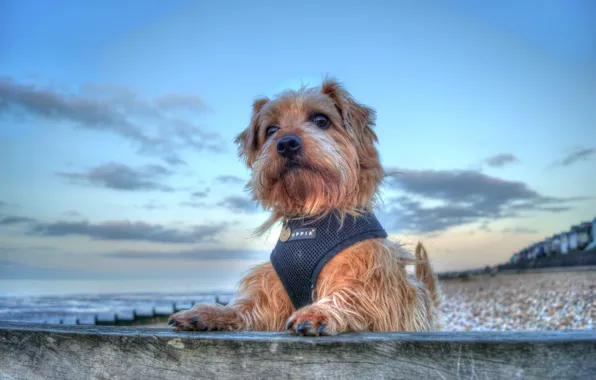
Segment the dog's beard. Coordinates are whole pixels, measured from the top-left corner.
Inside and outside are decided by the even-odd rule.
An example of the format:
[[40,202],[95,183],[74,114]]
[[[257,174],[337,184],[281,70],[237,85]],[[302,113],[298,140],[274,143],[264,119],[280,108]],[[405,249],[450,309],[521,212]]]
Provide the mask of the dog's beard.
[[[290,163],[290,170],[284,169],[276,187],[281,197],[285,198],[285,208],[299,213],[311,214],[340,201],[338,196],[342,192],[340,184],[341,183],[339,173],[325,168],[314,168],[308,165],[297,163]],[[274,198],[278,198],[274,190]]]
[[265,209],[271,209],[286,215],[315,215],[334,208],[346,208],[354,201],[357,190],[357,178],[358,168],[356,151],[347,146],[341,149],[328,139],[318,139],[306,145],[312,147],[311,151],[306,150],[299,156],[294,159],[289,160],[279,156],[273,149],[263,149],[263,154],[253,168],[253,175],[250,185],[257,200],[262,204]]

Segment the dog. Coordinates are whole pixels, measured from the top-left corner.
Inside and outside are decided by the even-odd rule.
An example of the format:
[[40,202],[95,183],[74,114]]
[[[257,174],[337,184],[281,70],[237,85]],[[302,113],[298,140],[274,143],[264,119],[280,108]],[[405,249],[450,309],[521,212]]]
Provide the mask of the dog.
[[[348,332],[434,331],[440,329],[440,307],[441,295],[438,281],[422,243],[417,244],[414,256],[403,245],[390,240],[372,211],[378,203],[379,188],[387,175],[380,162],[376,146],[378,139],[374,129],[377,111],[356,101],[343,85],[333,78],[325,78],[320,86],[286,91],[271,99],[267,97],[257,98],[253,103],[250,124],[234,140],[238,147],[239,156],[250,170],[252,175],[247,187],[255,200],[271,213],[269,219],[256,230],[261,235],[277,223],[282,223],[282,230],[270,260],[249,270],[239,282],[235,298],[227,305],[197,304],[191,309],[172,314],[168,323],[177,330],[188,331],[234,330],[285,331],[305,336],[335,335]],[[415,275],[407,274],[406,265],[415,265]]]

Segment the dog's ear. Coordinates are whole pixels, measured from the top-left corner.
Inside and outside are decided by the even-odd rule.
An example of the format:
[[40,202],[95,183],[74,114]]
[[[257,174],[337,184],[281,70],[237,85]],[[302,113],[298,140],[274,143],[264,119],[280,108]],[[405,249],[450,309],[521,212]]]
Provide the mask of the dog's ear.
[[243,159],[248,167],[251,168],[255,158],[258,146],[258,139],[257,132],[260,113],[263,108],[270,100],[266,97],[257,99],[253,102],[251,119],[248,127],[235,138],[234,141],[238,147],[238,156]]
[[377,137],[372,128],[375,124],[376,118],[376,111],[369,107],[355,101],[349,92],[343,88],[341,84],[336,79],[325,79],[322,84],[321,88],[321,92],[333,99],[338,110],[341,116],[346,129],[351,134],[361,143],[377,141]]

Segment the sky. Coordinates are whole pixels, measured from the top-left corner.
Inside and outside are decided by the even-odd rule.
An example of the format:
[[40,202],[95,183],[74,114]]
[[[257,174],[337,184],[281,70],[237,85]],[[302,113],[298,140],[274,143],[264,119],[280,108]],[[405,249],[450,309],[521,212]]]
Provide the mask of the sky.
[[268,258],[279,234],[279,225],[263,238],[253,238],[252,232],[268,215],[253,203],[244,188],[250,174],[237,157],[233,138],[248,125],[253,99],[308,84],[316,87],[327,74],[338,79],[358,101],[377,109],[378,148],[383,166],[401,173],[382,187],[383,203],[377,214],[392,238],[411,245],[423,240],[437,271],[459,270],[501,263],[523,247],[596,216],[596,4],[589,0],[500,1],[491,3],[472,1],[335,1],[282,4],[272,1],[142,1],[0,0],[0,279],[183,279],[232,287],[244,271]]

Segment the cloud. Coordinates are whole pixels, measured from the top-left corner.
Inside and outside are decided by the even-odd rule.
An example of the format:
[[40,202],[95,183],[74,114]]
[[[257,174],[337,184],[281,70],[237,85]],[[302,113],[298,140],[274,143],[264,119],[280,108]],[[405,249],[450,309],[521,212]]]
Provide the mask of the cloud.
[[180,203],[180,206],[194,208],[208,208],[212,207],[208,204],[203,202],[190,202],[186,201]]
[[95,240],[118,241],[142,241],[162,243],[185,243],[214,242],[219,234],[227,231],[230,225],[236,224],[236,222],[231,222],[196,225],[186,228],[177,228],[137,221],[121,220],[106,221],[99,223],[91,223],[87,220],[46,222],[40,221],[33,218],[17,216],[5,216],[0,219],[0,226],[24,225],[26,227],[25,234],[32,236],[56,237],[73,236],[85,236]]
[[506,228],[501,231],[504,233],[524,234],[529,234],[538,233],[539,231],[535,229],[524,227],[514,227],[512,228]]
[[223,249],[195,249],[189,250],[171,252],[157,251],[159,252],[136,251],[126,251],[105,253],[101,256],[122,259],[153,260],[247,260],[262,259],[268,255],[268,252],[262,251]]
[[171,152],[186,149],[201,151],[223,152],[225,144],[219,134],[206,131],[193,123],[170,113],[173,109],[185,109],[195,111],[203,111],[205,107],[204,102],[199,97],[192,95],[171,94],[151,100],[145,100],[132,90],[124,86],[90,85],[81,86],[78,93],[65,92],[54,88],[16,82],[10,78],[0,76],[0,118],[12,116],[21,119],[25,117],[33,117],[55,122],[69,122],[79,128],[114,133],[135,143],[139,153],[151,155],[165,156],[168,161],[179,163],[183,161]]
[[258,213],[260,210],[256,202],[248,197],[242,196],[228,196],[221,201],[217,203],[217,206],[223,207],[228,209],[234,212],[243,213]]
[[246,180],[236,176],[232,175],[220,175],[215,178],[216,181],[226,184],[242,184],[246,183]]
[[187,165],[186,161],[183,160],[177,156],[172,154],[171,154],[164,157],[163,158],[164,161],[168,164],[172,166],[178,166]]
[[4,217],[0,217],[0,226],[5,226],[21,224],[33,223],[35,220],[31,218],[18,216],[6,216]]
[[[257,203],[247,196],[239,195],[230,195],[215,203],[209,203],[201,201],[201,202],[192,200],[190,201],[181,202],[180,206],[195,208],[201,208],[210,209],[220,207],[225,208],[233,212],[249,214],[259,213],[261,210]],[[193,198],[203,199],[207,197],[209,191],[201,192],[192,192]]]
[[478,228],[478,230],[486,232],[490,232],[492,231],[489,226],[489,221],[485,220],[484,220]]
[[503,154],[498,154],[487,158],[485,161],[486,164],[492,167],[501,167],[505,166],[509,164],[515,163],[521,161],[514,155],[509,153],[505,153]]
[[133,168],[124,164],[113,162],[109,162],[82,173],[70,172],[58,172],[57,175],[68,179],[75,183],[107,188],[116,190],[129,191],[156,191],[171,192],[175,190],[171,187],[158,182],[172,174],[171,170],[159,165],[146,165],[141,167]]
[[576,148],[571,152],[561,159],[552,164],[555,166],[559,166],[563,167],[565,166],[569,166],[581,161],[586,161],[590,159],[596,152],[596,148],[592,147],[593,148]]
[[170,94],[165,96],[159,97],[155,99],[155,103],[158,108],[162,110],[184,109],[193,111],[202,112],[209,111],[211,110],[204,100],[197,96],[191,95]]
[[0,201],[0,209],[16,208],[20,208],[20,205],[15,203],[11,203],[2,201]]
[[49,252],[56,252],[57,248],[55,247],[44,245],[15,246],[4,245],[0,249],[0,258],[6,258],[8,259],[17,257],[21,254],[32,253],[39,253],[46,254]]
[[[101,278],[100,274],[95,272],[63,268],[34,266],[16,262],[9,260],[0,260],[0,279],[21,279],[42,280],[49,279],[53,280],[76,279],[87,280],[91,278]],[[104,275],[103,277],[108,277]]]
[[104,240],[119,241],[123,240],[134,241],[144,241],[162,243],[188,243],[207,242],[214,241],[215,236],[222,232],[226,231],[228,227],[227,223],[204,225],[196,225],[187,230],[165,227],[161,225],[142,222],[131,222],[126,220],[116,221],[108,221],[96,224],[90,223],[87,221],[78,221],[74,222],[66,221],[60,221],[52,223],[44,223],[38,222],[29,233],[35,235],[52,237],[71,236],[86,236],[95,240]]
[[570,209],[569,202],[588,199],[584,197],[562,198],[545,196],[530,188],[523,182],[507,180],[489,176],[477,171],[469,170],[407,170],[398,170],[395,178],[389,181],[388,185],[404,194],[386,202],[387,206],[380,214],[389,228],[420,233],[442,232],[452,227],[481,222],[485,229],[489,221],[520,216],[525,212],[537,211],[560,212]]
[[156,201],[151,201],[151,202],[138,206],[138,207],[146,210],[150,210],[163,209],[167,207],[163,204],[158,204],[154,202]]
[[207,188],[206,189],[198,191],[191,193],[191,197],[194,198],[206,198],[209,194],[210,190],[211,189]]

